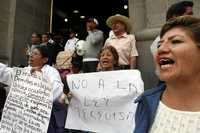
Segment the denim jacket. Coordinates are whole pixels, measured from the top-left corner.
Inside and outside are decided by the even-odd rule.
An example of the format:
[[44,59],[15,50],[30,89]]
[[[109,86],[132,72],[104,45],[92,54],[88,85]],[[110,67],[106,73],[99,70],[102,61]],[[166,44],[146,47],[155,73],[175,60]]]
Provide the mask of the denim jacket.
[[150,128],[153,123],[156,113],[159,102],[162,95],[166,87],[165,84],[161,84],[161,85],[152,89],[145,91],[142,95],[137,98],[135,102],[138,103],[138,104],[135,117],[135,124],[136,124],[134,133],[148,133],[150,129]]

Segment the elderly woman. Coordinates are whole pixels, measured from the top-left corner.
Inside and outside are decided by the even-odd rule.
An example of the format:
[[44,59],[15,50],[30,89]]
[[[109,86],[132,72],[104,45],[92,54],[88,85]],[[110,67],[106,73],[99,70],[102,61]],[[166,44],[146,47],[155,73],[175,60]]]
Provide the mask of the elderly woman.
[[[48,61],[48,50],[46,46],[39,45],[34,47],[29,57],[28,63],[30,67],[30,70],[35,71],[40,71],[49,78],[51,83],[52,83],[53,93],[53,100],[55,105],[54,104],[53,109],[48,131],[48,133],[53,133],[57,130],[63,130],[64,133],[64,122],[65,118],[63,121],[63,127],[55,123],[61,123],[62,119],[61,120],[55,119],[55,113],[59,112],[57,111],[55,108],[55,106],[57,107],[58,102],[61,95],[63,91],[63,84],[61,80],[60,76],[57,70],[54,68],[46,64]],[[12,79],[11,80],[12,74],[11,76],[12,72],[13,69],[1,63],[0,64],[0,73],[1,77],[0,78],[0,82],[1,82],[9,86],[11,85]],[[63,111],[58,110],[61,112]],[[29,70],[29,67],[28,68]]]
[[155,58],[156,70],[159,75],[160,80],[165,81],[165,84],[153,89],[147,91],[142,95],[137,100],[138,105],[136,115],[136,127],[134,133],[195,133],[200,132],[200,101],[199,103],[200,95],[200,67],[199,63],[200,55],[200,19],[190,16],[182,16],[168,22],[163,26],[160,34],[161,40],[160,39],[158,50]]
[[106,46],[102,48],[99,54],[99,62],[97,70],[100,71],[110,71],[115,70],[118,66],[118,64],[119,56],[115,48],[111,46]]
[[[30,69],[34,70],[38,70],[40,71],[49,77],[51,82],[52,82],[53,88],[53,99],[54,101],[58,99],[61,94],[63,89],[63,85],[60,78],[58,71],[54,68],[46,64],[48,60],[48,51],[46,46],[41,46],[39,45],[34,48],[33,49],[29,58],[28,63],[30,67]],[[4,83],[5,84],[10,86],[11,84],[11,80],[12,68],[8,67],[5,65],[1,63],[0,64],[0,73],[1,77],[0,78],[0,82]]]
[[106,40],[105,45],[106,46],[113,46],[117,51],[119,55],[119,68],[122,69],[134,69],[136,66],[136,58],[138,55],[138,53],[136,47],[136,43],[135,36],[132,34],[127,34],[130,32],[131,28],[131,24],[129,18],[125,16],[117,14],[108,18],[106,22],[109,27],[111,28],[111,33],[110,37]]

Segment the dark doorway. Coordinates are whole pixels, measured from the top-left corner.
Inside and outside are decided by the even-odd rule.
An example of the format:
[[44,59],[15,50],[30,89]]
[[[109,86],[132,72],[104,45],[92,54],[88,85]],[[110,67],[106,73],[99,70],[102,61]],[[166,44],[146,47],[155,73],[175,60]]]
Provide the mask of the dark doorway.
[[105,36],[107,36],[110,29],[106,26],[106,20],[109,16],[117,14],[120,14],[128,16],[128,9],[126,9],[126,5],[128,5],[128,0],[54,0],[53,7],[53,12],[52,31],[55,32],[67,33],[71,27],[73,29],[78,33],[78,38],[81,39],[85,39],[86,32],[85,25],[86,20],[90,17],[94,17],[98,20],[99,24],[99,29],[100,29],[104,32]]

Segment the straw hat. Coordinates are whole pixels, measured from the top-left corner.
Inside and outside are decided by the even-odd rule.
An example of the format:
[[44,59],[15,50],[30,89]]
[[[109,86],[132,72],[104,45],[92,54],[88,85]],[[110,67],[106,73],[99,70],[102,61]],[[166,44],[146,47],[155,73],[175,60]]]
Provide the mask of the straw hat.
[[114,23],[117,21],[119,21],[125,24],[127,32],[130,32],[131,28],[132,28],[131,23],[128,17],[118,14],[117,14],[113,16],[111,16],[109,17],[106,22],[107,26],[111,28],[111,27],[113,24]]

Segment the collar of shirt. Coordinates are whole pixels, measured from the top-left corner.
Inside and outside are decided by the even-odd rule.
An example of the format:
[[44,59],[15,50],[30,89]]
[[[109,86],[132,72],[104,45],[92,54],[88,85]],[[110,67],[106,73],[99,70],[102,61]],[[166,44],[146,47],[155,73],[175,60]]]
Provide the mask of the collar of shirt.
[[78,38],[74,37],[69,39],[67,40],[78,40]]
[[129,34],[125,33],[123,34],[119,37],[118,37],[113,34],[111,38],[111,39],[124,38],[128,37],[128,35]]
[[96,29],[88,31],[88,34],[90,34],[98,31],[99,30]]

